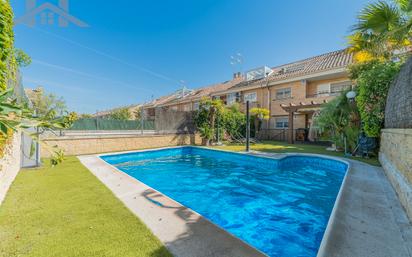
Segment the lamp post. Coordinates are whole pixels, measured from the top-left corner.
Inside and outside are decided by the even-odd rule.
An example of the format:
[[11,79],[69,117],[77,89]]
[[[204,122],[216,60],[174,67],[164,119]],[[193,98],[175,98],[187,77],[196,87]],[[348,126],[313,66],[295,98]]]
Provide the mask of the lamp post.
[[346,98],[350,101],[348,102],[353,103],[355,102],[356,92],[352,90],[346,93]]
[[250,120],[249,105],[249,101],[246,101],[246,152],[249,152],[250,150]]
[[[346,97],[348,100],[351,106],[352,104],[352,107],[355,103],[355,101],[356,95],[357,95],[355,91],[352,90],[346,93]],[[345,156],[350,156],[352,155],[347,152],[347,139],[345,134],[344,139],[344,144],[345,152]]]

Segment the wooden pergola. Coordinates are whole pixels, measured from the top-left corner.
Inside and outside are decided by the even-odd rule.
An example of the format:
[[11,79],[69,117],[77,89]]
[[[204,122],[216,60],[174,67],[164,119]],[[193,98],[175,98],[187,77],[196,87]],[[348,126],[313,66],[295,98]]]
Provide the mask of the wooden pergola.
[[300,102],[299,104],[295,104],[291,103],[289,105],[281,104],[282,109],[288,112],[288,142],[289,144],[293,144],[295,140],[294,139],[294,135],[293,130],[294,132],[294,126],[293,122],[294,118],[294,114],[297,112],[303,112],[306,110],[314,111],[310,109],[319,108],[328,101],[324,100],[322,102],[318,103],[314,101],[309,102],[311,103]]

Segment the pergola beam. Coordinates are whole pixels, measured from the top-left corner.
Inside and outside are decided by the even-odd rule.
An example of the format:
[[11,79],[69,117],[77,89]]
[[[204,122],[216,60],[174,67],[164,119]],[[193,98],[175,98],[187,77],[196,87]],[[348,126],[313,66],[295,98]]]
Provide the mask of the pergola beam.
[[319,108],[324,104],[328,102],[324,99],[322,103],[318,103],[313,101],[312,100],[310,104],[308,104],[301,102],[298,104],[294,104],[290,103],[289,105],[281,104],[282,109],[288,112],[288,143],[293,145],[294,141],[293,133],[294,129],[294,121],[293,123],[294,117],[294,113],[299,111],[300,110],[310,108]]

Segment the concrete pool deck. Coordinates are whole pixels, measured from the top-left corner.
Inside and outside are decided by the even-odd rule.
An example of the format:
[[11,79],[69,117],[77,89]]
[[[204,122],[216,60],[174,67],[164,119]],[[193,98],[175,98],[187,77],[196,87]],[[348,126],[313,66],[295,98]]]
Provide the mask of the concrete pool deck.
[[[347,175],[334,210],[334,214],[329,222],[318,256],[379,257],[412,257],[412,226],[400,204],[393,189],[384,174],[381,168],[348,159],[340,159],[350,163],[351,167]],[[80,161],[100,180],[137,216],[141,219],[175,256],[179,257],[194,256],[198,257],[221,256],[265,256],[264,254],[205,219],[195,212],[183,206],[101,160],[98,155],[79,156]],[[291,154],[273,154],[254,152],[254,154],[278,159]],[[326,158],[339,159],[334,157],[322,156]]]

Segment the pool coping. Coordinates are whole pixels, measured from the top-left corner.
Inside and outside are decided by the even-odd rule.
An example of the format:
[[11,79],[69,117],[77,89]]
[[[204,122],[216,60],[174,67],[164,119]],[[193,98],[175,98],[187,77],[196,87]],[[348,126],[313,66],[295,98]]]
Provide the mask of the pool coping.
[[[267,255],[248,243],[222,228],[193,210],[185,206],[173,199],[120,170],[103,160],[101,157],[104,156],[142,152],[170,149],[175,149],[189,147],[231,153],[250,155],[262,158],[279,160],[294,156],[298,156],[315,157],[337,161],[346,164],[347,168],[341,184],[333,207],[318,250],[317,257],[326,256],[326,249],[328,248],[329,236],[332,233],[336,217],[338,206],[340,205],[342,193],[345,190],[347,182],[347,178],[352,166],[350,162],[341,158],[319,154],[293,153],[286,153],[278,154],[250,151],[252,152],[237,152],[220,149],[215,149],[207,147],[197,146],[174,146],[170,147],[166,147],[147,149],[128,151],[124,151],[90,155],[85,156],[88,157],[94,157],[109,167],[132,180],[136,181],[147,190],[151,190],[155,192],[163,198],[162,200],[166,199],[170,202],[177,204],[180,208],[184,208],[200,219],[206,221],[207,226],[211,226],[217,228],[220,233],[233,240],[236,242],[231,242],[230,248],[241,250],[241,256],[267,256]],[[79,156],[80,161],[112,191],[132,212],[146,223],[145,218],[133,211],[113,190],[110,186],[105,183],[92,169],[94,167],[90,167],[82,161],[83,156]],[[154,233],[166,246],[175,256],[185,256],[168,245],[168,241],[163,239],[161,235]],[[210,253],[212,254],[200,255],[196,252],[196,256],[236,256],[234,255],[226,255],[221,253],[218,255],[213,254],[213,249],[209,248]],[[215,247],[216,245],[210,243],[210,247]],[[155,232],[151,226],[148,227],[154,232]],[[192,248],[187,250],[191,252]],[[232,243],[236,243],[236,245],[232,245]],[[218,250],[215,252],[219,252],[222,250]]]
[[[132,153],[137,152],[143,152],[157,150],[182,148],[187,146],[179,146],[177,147],[166,147],[140,150],[117,152],[101,154],[78,156],[83,165],[87,168],[104,184],[112,191],[117,198],[123,202],[130,211],[144,222],[149,228],[169,250],[175,257],[190,257],[194,256],[201,257],[226,257],[239,256],[250,257],[267,256],[266,254],[207,219],[195,211],[181,204],[175,200],[162,193],[120,170],[100,158],[101,156]],[[115,175],[121,175],[120,179],[124,183],[134,186],[140,187],[140,191],[147,192],[149,189],[153,195],[153,191],[159,199],[146,201],[149,199],[142,196],[139,197],[145,201],[148,209],[158,209],[154,212],[146,213],[139,211],[129,202],[125,200],[123,195],[116,192],[116,188],[107,181],[101,176],[102,168]],[[165,234],[160,231],[158,226],[154,223],[152,218],[148,214],[156,216],[156,212],[161,210],[164,206],[170,210],[168,220],[176,223],[176,219],[170,217],[171,212],[175,209],[186,211],[185,215],[190,217],[190,221],[185,221],[179,225],[181,227],[173,232],[173,226],[169,224],[169,228],[172,227],[172,230]],[[189,243],[185,242],[175,245],[168,239],[172,236],[178,238],[181,236],[181,232],[187,230],[186,227],[190,227],[193,224],[191,220],[196,220],[200,227],[194,236]],[[87,158],[91,158],[103,165],[105,167],[97,167],[89,162]],[[163,212],[159,221],[165,217]],[[161,229],[166,230],[163,226]],[[126,181],[122,180],[126,177]]]

